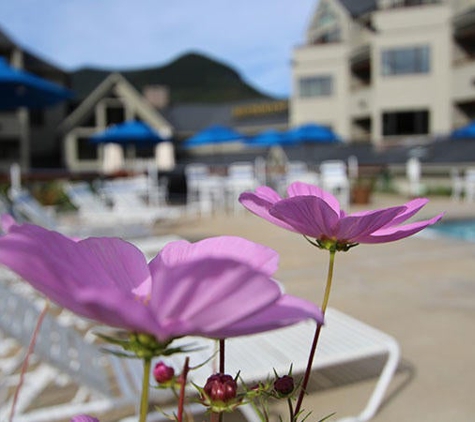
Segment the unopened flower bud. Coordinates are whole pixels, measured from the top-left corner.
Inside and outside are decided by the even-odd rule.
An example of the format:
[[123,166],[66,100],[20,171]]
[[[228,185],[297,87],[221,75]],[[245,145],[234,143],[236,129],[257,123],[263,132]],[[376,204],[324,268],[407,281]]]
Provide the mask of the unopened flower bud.
[[96,418],[88,415],[76,415],[70,419],[70,422],[99,422],[99,419]]
[[210,400],[215,401],[220,401],[224,403],[236,398],[237,392],[237,384],[235,380],[229,375],[221,374],[218,373],[209,377],[204,388],[204,392],[206,393]]
[[165,383],[173,379],[175,372],[173,368],[172,368],[161,361],[156,364],[154,369],[153,371],[153,375],[155,379],[158,383]]
[[293,377],[292,377],[288,375],[284,375],[284,376],[277,378],[274,383],[274,389],[278,394],[282,396],[286,396],[292,393],[294,389],[294,382]]

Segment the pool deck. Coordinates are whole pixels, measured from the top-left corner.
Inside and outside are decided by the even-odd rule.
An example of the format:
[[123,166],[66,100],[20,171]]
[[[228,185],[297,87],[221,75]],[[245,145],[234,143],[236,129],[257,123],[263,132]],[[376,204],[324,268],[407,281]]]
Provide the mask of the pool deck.
[[[330,305],[391,335],[399,342],[402,354],[401,370],[394,377],[380,411],[371,421],[378,422],[471,422],[475,420],[475,372],[473,368],[475,357],[475,244],[456,240],[436,238],[422,234],[391,243],[376,245],[362,245],[337,255]],[[176,234],[192,241],[215,235],[238,235],[273,248],[280,254],[280,268],[276,276],[288,293],[304,297],[318,304],[322,301],[328,254],[309,245],[301,236],[278,228],[244,210],[237,215],[218,214],[210,218],[186,217],[175,222],[156,226],[156,234]],[[337,414],[328,421],[359,413],[365,405],[374,386],[375,377],[328,389],[316,391],[310,382],[311,391],[304,401],[304,408],[313,413],[306,421],[314,422],[331,413]],[[447,198],[433,198],[416,218],[428,218],[445,210],[445,219],[475,218],[475,203],[454,202]],[[398,205],[408,200],[401,196],[377,194],[368,207],[352,207],[350,211]],[[226,422],[239,422],[241,414],[237,413],[225,418]],[[101,422],[116,422],[112,413],[101,416]],[[286,416],[284,403],[273,408]]]
[[[395,242],[379,245],[361,245],[346,252],[337,253],[333,288],[329,304],[395,337],[400,344],[403,362],[402,369],[395,377],[389,389],[389,396],[373,421],[378,422],[416,421],[421,422],[474,421],[475,413],[475,373],[472,369],[475,357],[475,244],[430,237],[423,234]],[[187,218],[173,228],[173,232],[191,240],[217,235],[238,235],[274,248],[282,256],[277,277],[284,285],[288,293],[301,296],[320,304],[322,297],[327,264],[327,254],[312,247],[299,235],[285,231],[245,211],[236,216],[218,215],[211,218]],[[366,380],[349,385],[311,393],[304,403],[305,409],[313,411],[310,422],[334,412],[339,417],[355,414],[362,410],[374,384],[374,380]],[[446,198],[434,198],[416,217],[423,218],[445,211],[445,219],[475,217],[475,204],[458,203]],[[402,197],[377,194],[370,206],[351,209],[377,208],[401,204],[408,199]]]

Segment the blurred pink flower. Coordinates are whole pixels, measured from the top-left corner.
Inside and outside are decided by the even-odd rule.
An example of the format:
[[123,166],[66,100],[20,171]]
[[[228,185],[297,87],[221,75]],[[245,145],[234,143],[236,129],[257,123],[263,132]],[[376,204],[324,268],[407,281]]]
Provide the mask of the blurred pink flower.
[[70,422],[99,422],[99,419],[96,418],[88,415],[77,415],[70,419]]
[[277,282],[271,277],[277,268],[278,254],[273,250],[238,237],[216,237],[192,244],[186,241],[170,242],[149,264],[141,251],[131,244],[118,238],[91,238],[75,241],[55,232],[30,224],[7,224],[7,234],[0,237],[0,262],[21,276],[38,290],[58,304],[78,314],[105,324],[135,332],[151,334],[163,342],[185,335],[195,335],[216,338],[223,338],[265,331],[292,324],[309,318],[322,322],[323,316],[318,307],[303,299],[283,294]]
[[429,200],[423,198],[415,199],[401,206],[347,214],[341,209],[337,199],[331,194],[316,186],[300,182],[294,182],[288,188],[288,197],[284,199],[271,188],[264,186],[257,188],[255,193],[249,192],[242,193],[239,199],[242,205],[255,214],[281,227],[306,236],[315,239],[320,247],[327,248],[336,246],[336,250],[345,250],[356,244],[363,243],[380,243],[394,241],[410,236],[435,223],[441,219],[444,214],[440,214],[431,219],[407,224],[402,224],[417,213]]

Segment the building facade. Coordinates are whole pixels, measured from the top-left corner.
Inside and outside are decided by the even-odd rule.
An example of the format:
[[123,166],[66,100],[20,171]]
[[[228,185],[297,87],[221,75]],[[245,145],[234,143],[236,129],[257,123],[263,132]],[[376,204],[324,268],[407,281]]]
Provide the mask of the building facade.
[[[39,167],[47,165],[52,156],[57,156],[60,152],[61,141],[58,137],[56,131],[58,125],[67,115],[69,111],[67,101],[52,107],[30,110],[23,108],[0,111],[0,171],[6,171],[12,163],[20,163],[23,170],[27,170],[34,164]],[[69,75],[61,69],[43,60],[20,47],[0,30],[0,55],[13,67],[24,70],[62,86],[69,87]]]
[[293,93],[290,99],[290,124],[294,126],[307,122],[315,122],[329,126],[348,142],[371,142],[379,146],[391,145],[412,140],[429,139],[446,136],[453,129],[467,123],[475,117],[475,0],[320,0],[308,27],[305,45],[296,48],[293,53]]

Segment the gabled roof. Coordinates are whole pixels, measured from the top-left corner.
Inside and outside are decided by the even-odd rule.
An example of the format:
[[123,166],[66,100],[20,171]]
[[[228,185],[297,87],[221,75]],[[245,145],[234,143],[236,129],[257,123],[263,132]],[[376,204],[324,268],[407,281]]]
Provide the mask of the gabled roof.
[[74,128],[81,125],[89,116],[93,112],[94,108],[100,100],[114,94],[122,98],[127,102],[131,103],[138,117],[147,123],[164,137],[168,137],[172,134],[173,128],[169,122],[152,106],[143,97],[120,73],[113,73],[108,76],[91,93],[62,123],[59,128],[60,133],[66,134]]
[[366,13],[373,11],[377,9],[377,0],[339,0],[342,5],[346,8],[352,17],[358,17]]

